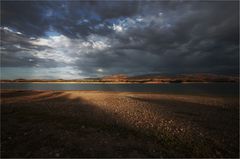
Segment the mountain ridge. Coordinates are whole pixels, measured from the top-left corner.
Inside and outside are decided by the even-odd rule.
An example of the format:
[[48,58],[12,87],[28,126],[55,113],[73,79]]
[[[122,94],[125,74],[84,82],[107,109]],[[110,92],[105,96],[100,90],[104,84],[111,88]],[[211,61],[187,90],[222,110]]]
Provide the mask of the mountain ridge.
[[74,79],[67,80],[65,79],[55,79],[51,80],[47,79],[24,79],[4,80],[0,80],[2,82],[116,82],[137,83],[173,83],[202,82],[239,82],[239,77],[212,74],[202,73],[197,73],[195,74],[187,74],[171,75],[151,74],[145,74],[133,76],[129,76],[125,74],[117,74],[111,75],[95,78]]

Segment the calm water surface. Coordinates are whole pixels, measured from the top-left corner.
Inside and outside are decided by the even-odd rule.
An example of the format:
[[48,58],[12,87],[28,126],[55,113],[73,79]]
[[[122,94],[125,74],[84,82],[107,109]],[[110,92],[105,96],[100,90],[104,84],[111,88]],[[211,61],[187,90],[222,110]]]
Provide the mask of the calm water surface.
[[90,84],[68,83],[1,83],[1,88],[3,89],[7,89],[30,90],[88,90],[105,91],[128,92],[143,92],[166,93],[189,94],[199,94],[227,96],[238,96],[239,91],[238,90],[239,86],[238,83],[211,83],[205,84],[201,83],[187,84]]

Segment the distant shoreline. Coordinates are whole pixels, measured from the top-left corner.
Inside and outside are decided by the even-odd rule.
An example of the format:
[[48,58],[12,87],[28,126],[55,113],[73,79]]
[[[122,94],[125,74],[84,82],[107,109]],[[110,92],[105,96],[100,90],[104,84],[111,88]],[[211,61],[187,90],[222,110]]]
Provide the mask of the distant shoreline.
[[201,84],[218,83],[240,83],[236,81],[228,81],[214,82],[210,81],[212,82],[72,82],[68,81],[60,82],[46,81],[46,82],[44,81],[40,82],[28,81],[30,82],[26,81],[22,82],[12,81],[6,81],[8,82],[4,81],[4,82],[1,81],[0,83],[33,83],[46,84],[50,83],[48,84],[196,84],[201,83]]
[[64,84],[62,83],[83,84],[159,84],[180,83],[184,84],[199,83],[239,83],[239,79],[238,77],[230,76],[219,75],[207,74],[200,74],[178,75],[173,76],[151,75],[128,76],[123,74],[122,74],[119,74],[115,75],[107,76],[95,78],[72,79],[46,79],[42,78],[38,79],[38,78],[29,79],[25,78],[11,79],[0,79],[0,83],[57,83]]

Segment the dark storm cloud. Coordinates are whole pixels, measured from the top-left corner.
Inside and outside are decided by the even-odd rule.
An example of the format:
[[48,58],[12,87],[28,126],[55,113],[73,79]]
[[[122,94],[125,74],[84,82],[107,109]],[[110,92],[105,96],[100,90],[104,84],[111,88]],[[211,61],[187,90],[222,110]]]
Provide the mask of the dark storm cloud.
[[49,67],[57,66],[56,62],[52,60],[41,59],[37,58],[32,54],[28,53],[33,51],[34,50],[40,51],[43,50],[51,48],[47,46],[41,46],[32,44],[30,39],[19,32],[19,33],[9,31],[5,29],[1,28],[1,41],[0,39],[1,45],[1,67],[19,67],[23,66],[34,67],[38,66],[38,63],[40,63],[45,67]]
[[[19,1],[10,1],[12,2],[3,1],[1,6],[2,26],[10,26],[25,33],[25,34],[33,36],[33,35],[37,36],[44,35],[46,30],[50,27],[54,27],[57,31],[62,33],[70,37],[76,37],[76,32],[83,35],[89,34],[92,31],[94,31],[91,26],[99,24],[99,22],[107,19],[131,16],[136,13],[137,9],[137,2],[129,2],[125,1],[121,2],[101,1],[25,1],[27,2]],[[104,30],[105,32],[110,31],[109,29],[105,28]],[[81,22],[88,19],[87,23]]]
[[132,16],[138,12],[138,10],[139,2],[135,1],[120,1],[116,3],[117,2],[111,1],[106,1],[104,2],[98,2],[99,7],[97,7],[97,13],[99,13],[100,17],[102,17],[104,19],[109,19],[123,17],[127,17]]
[[[82,75],[92,76],[118,73],[137,74],[141,74],[153,72],[166,73],[194,73],[199,72],[216,73],[238,75],[239,49],[239,2],[237,1],[163,1],[93,1],[41,1],[19,2],[7,2],[3,1],[1,10],[2,28],[7,27],[11,31],[5,29],[1,36],[2,56],[2,67],[7,66],[36,66],[41,67],[45,66],[49,67],[70,66],[81,71]],[[58,37],[53,39],[53,35]]]
[[4,26],[10,26],[17,29],[26,34],[31,35],[42,35],[47,27],[47,25],[43,22],[41,17],[40,10],[37,5],[34,1],[2,1],[1,4],[1,25]]

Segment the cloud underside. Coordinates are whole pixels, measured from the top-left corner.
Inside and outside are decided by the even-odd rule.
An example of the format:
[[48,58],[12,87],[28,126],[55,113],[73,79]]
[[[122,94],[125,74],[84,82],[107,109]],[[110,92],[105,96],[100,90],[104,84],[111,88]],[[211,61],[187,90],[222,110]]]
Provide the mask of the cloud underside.
[[66,74],[66,78],[85,77],[90,77],[121,73],[125,73],[130,75],[135,74],[160,73],[165,74],[194,73],[202,72],[234,75],[238,74],[239,46],[239,26],[238,1],[225,2],[221,1],[211,2],[139,2],[111,2],[107,3],[89,2],[79,2],[73,1],[67,2],[46,2],[2,2],[2,9],[1,14],[2,18],[1,35],[1,68],[6,70],[10,68],[26,68],[34,70],[52,69],[52,71],[46,73],[46,77],[58,78],[59,74]]

